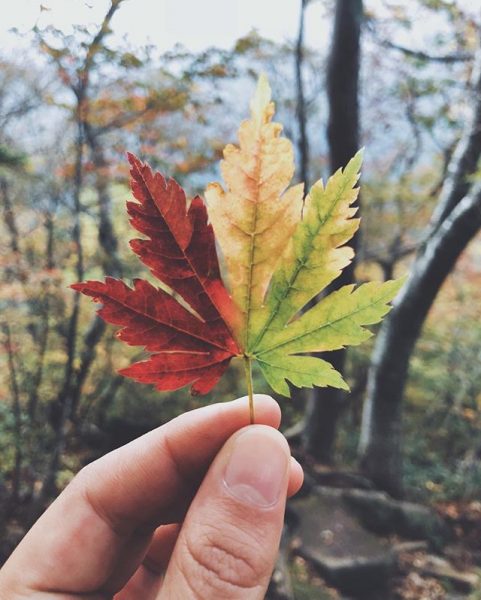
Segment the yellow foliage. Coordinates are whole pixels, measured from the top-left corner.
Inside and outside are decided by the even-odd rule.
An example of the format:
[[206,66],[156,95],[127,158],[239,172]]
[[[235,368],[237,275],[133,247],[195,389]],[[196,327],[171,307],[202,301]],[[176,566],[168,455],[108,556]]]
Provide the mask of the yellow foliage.
[[271,100],[271,91],[266,78],[261,77],[251,105],[251,118],[242,123],[239,130],[239,146],[229,145],[225,148],[221,168],[226,190],[218,183],[211,183],[205,191],[209,212],[229,275],[229,284],[233,298],[240,309],[241,317],[236,326],[236,333],[241,343],[247,348],[250,329],[250,317],[253,311],[261,308],[270,277],[299,220],[302,208],[303,184],[287,189],[294,173],[294,156],[291,142],[280,136],[282,129],[280,124],[272,122],[275,107]]

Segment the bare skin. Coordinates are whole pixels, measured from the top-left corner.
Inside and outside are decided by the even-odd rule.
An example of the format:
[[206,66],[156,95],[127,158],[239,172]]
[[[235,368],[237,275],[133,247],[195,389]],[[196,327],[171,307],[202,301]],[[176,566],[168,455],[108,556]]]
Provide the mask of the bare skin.
[[276,402],[268,396],[256,396],[256,425],[249,425],[247,398],[203,408],[187,413],[93,463],[80,472],[30,530],[0,572],[0,600],[62,600],[82,598],[91,600],[218,599],[260,600],[264,597],[275,562],[283,523],[286,498],[297,492],[303,481],[302,469],[290,455],[287,443],[279,432],[280,410]]

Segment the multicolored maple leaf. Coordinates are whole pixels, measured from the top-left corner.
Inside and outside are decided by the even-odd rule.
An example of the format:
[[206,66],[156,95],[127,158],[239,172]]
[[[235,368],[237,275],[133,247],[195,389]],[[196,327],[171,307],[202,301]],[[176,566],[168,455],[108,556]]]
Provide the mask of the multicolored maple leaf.
[[[134,280],[133,288],[109,276],[104,282],[89,281],[71,286],[104,305],[98,313],[108,322],[122,327],[117,336],[128,344],[142,346],[151,353],[150,357],[119,372],[138,381],[155,384],[159,390],[172,390],[190,384],[194,393],[207,393],[217,382],[234,356],[245,359],[249,393],[252,397],[250,371],[252,361],[257,361],[265,378],[274,391],[289,397],[289,382],[297,387],[328,386],[349,389],[342,377],[327,361],[307,354],[359,344],[372,335],[366,326],[379,322],[388,310],[403,281],[371,282],[356,287],[350,284],[322,298],[316,305],[302,313],[303,308],[337,278],[353,256],[353,250],[345,245],[359,228],[359,219],[354,217],[362,155],[358,153],[343,170],[337,171],[326,184],[318,180],[304,199],[302,183],[288,188],[294,173],[294,155],[291,141],[281,136],[282,126],[272,121],[274,110],[267,78],[261,76],[251,106],[251,117],[239,126],[239,146],[227,145],[221,167],[225,188],[217,183],[209,184],[205,193],[207,207],[198,195],[188,204],[183,190],[172,178],[167,180],[129,153],[134,199],[126,205],[132,226],[147,238],[131,240],[132,249],[160,282],[159,288],[141,279]],[[221,273],[215,243],[221,251],[225,273]]]

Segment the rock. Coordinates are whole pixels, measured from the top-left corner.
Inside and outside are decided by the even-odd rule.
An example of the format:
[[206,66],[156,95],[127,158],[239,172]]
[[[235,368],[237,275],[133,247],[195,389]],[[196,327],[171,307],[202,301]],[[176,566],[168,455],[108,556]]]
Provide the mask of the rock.
[[461,592],[466,593],[470,593],[479,588],[480,578],[476,573],[456,570],[446,559],[439,556],[433,555],[425,555],[417,558],[413,563],[413,568],[421,574],[448,582],[452,587]]
[[421,552],[426,552],[428,549],[428,545],[426,541],[422,540],[418,541],[408,541],[395,543],[393,546],[393,551],[398,555],[406,553]]
[[380,539],[364,528],[355,517],[343,500],[343,490],[324,488],[316,488],[309,496],[291,501],[290,506],[296,516],[297,527],[293,533],[297,538],[296,552],[312,564],[327,581],[346,593],[357,593],[382,589],[386,584],[395,564],[395,556],[387,540]]
[[324,486],[329,487],[351,489],[372,490],[373,486],[372,482],[358,473],[342,471],[336,471],[330,470],[326,471],[316,470],[313,476],[319,486],[324,487]]
[[396,534],[402,537],[415,540],[427,540],[433,548],[440,549],[449,537],[449,529],[440,516],[428,507],[415,503],[395,500],[383,492],[364,490],[352,489],[344,491],[343,498],[349,507],[355,512],[362,523],[369,529],[382,535]]

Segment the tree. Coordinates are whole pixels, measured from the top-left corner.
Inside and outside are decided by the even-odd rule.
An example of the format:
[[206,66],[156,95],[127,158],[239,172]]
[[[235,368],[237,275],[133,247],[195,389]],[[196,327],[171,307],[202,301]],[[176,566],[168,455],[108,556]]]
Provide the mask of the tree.
[[299,138],[298,142],[299,158],[299,172],[300,180],[304,182],[306,187],[309,185],[309,147],[307,127],[306,102],[303,75],[304,53],[304,32],[305,10],[309,0],[301,0],[300,7],[299,25],[295,51],[295,67],[297,95],[297,105],[296,109],[299,128]]
[[[84,146],[88,131],[86,127],[89,102],[89,85],[97,54],[103,49],[103,40],[108,33],[111,20],[123,0],[111,0],[111,4],[96,34],[86,46],[86,50],[79,64],[77,60],[72,60],[66,44],[62,50],[54,49],[41,38],[40,43],[57,65],[63,80],[70,88],[75,98],[75,121],[76,129],[74,171],[72,195],[73,201],[73,223],[72,234],[76,255],[75,272],[80,281],[84,276],[85,270],[81,223],[82,208],[81,199],[83,180]],[[50,463],[45,476],[38,504],[41,510],[44,501],[56,491],[56,479],[61,457],[65,444],[67,422],[71,418],[92,359],[92,350],[104,332],[104,325],[97,317],[86,335],[85,348],[78,367],[74,365],[77,354],[80,299],[74,294],[65,338],[66,350],[66,357],[63,382],[54,405],[57,415],[55,420],[56,438],[52,451]],[[108,197],[102,187],[99,195],[101,243],[108,244],[113,256],[112,261],[116,259],[115,252],[116,244],[108,210]],[[69,60],[75,65],[71,73],[67,67]]]
[[[359,148],[359,83],[361,27],[363,15],[363,0],[337,0],[334,22],[333,38],[327,68],[327,88],[329,108],[328,134],[330,167],[332,173],[345,166]],[[305,429],[303,434],[305,449],[317,459],[327,463],[331,462],[336,431],[337,422],[344,403],[345,393],[331,388],[314,389],[309,398],[306,409]],[[352,263],[335,282],[330,291],[352,282],[354,278],[354,263]],[[345,350],[330,353],[329,360],[338,371],[343,372],[346,358]],[[356,248],[358,235],[351,244]]]
[[481,227],[481,185],[473,180],[481,154],[481,49],[477,50],[471,85],[472,110],[470,119],[466,124],[463,134],[450,161],[430,226],[413,264],[409,278],[390,314],[382,326],[376,342],[369,373],[367,395],[364,407],[359,451],[362,469],[377,485],[397,496],[402,495],[402,404],[410,358],[426,317],[444,281],[454,267],[459,256]]

